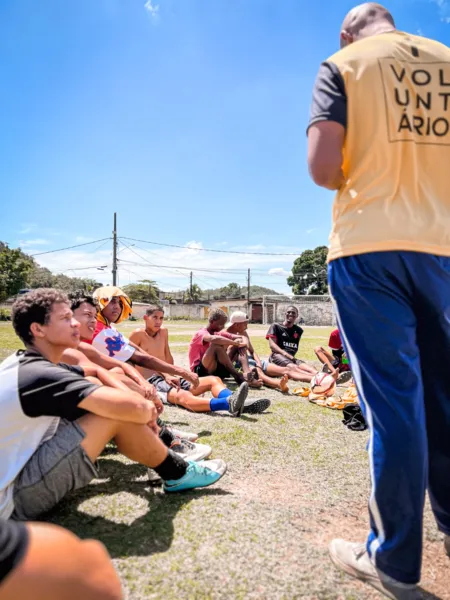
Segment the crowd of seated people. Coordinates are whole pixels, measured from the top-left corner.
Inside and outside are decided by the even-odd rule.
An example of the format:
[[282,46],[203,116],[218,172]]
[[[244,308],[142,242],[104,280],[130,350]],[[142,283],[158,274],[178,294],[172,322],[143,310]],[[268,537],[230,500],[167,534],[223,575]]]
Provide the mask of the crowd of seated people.
[[[248,335],[248,319],[243,312],[232,313],[229,322],[223,310],[211,310],[207,325],[194,334],[189,347],[189,369],[174,364],[162,306],[150,305],[144,317],[144,326],[134,330],[128,340],[115,326],[132,315],[132,302],[119,287],[101,287],[91,295],[80,293],[68,295],[56,289],[37,289],[20,296],[12,307],[13,328],[25,346],[0,363],[0,404],[2,415],[0,422],[0,600],[30,597],[49,600],[60,597],[64,585],[64,598],[113,599],[121,597],[120,583],[105,549],[96,541],[82,541],[64,529],[34,522],[73,491],[89,484],[99,473],[97,460],[109,442],[114,441],[119,453],[147,467],[150,481],[161,484],[166,494],[209,486],[218,482],[228,467],[222,459],[209,459],[213,448],[196,442],[198,435],[173,428],[160,418],[166,405],[173,405],[196,412],[226,411],[232,417],[265,412],[271,401],[260,397],[252,398],[249,390],[265,386],[287,392],[289,379],[308,382],[318,370],[295,358],[303,331],[295,322],[299,316],[296,307],[288,308],[284,323],[271,325],[267,335],[272,353],[268,360],[259,358]],[[319,359],[336,373],[343,365],[330,361],[330,356],[316,349]],[[234,392],[227,387],[227,379],[237,384]],[[82,579],[76,576],[81,568],[84,574]]]

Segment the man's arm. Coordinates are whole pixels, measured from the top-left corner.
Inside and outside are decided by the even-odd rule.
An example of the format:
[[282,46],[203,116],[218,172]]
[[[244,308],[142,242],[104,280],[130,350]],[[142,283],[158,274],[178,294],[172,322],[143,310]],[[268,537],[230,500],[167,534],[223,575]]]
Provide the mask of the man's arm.
[[175,365],[171,365],[155,357],[151,356],[142,350],[141,349],[137,349],[129,360],[133,364],[158,372],[181,377],[187,380],[196,388],[199,384],[199,379],[197,375],[185,369]]
[[95,348],[91,345],[83,342],[81,342],[78,348],[90,361],[105,369],[109,370],[113,368],[121,368],[126,376],[128,377],[141,387],[146,388],[149,386],[147,380],[143,377],[139,371],[129,364],[102,354]]
[[292,360],[293,358],[290,354],[281,348],[279,347],[274,339],[269,337],[268,339],[269,343],[269,346],[272,353],[277,353],[282,355]]
[[203,337],[203,343],[209,343],[221,346],[230,346],[230,345],[238,347],[242,345],[242,337],[233,335],[234,334],[227,334],[234,337],[226,337],[222,335],[217,335],[205,334]]
[[100,416],[115,420],[140,424],[154,423],[157,418],[157,412],[154,404],[131,390],[127,389],[126,392],[105,386],[98,386],[92,393],[87,396],[80,402],[79,407],[87,411]]
[[345,138],[345,134],[347,123],[347,100],[344,81],[337,67],[332,62],[326,62],[321,65],[315,81],[308,132],[308,164],[311,177],[316,184],[327,189],[334,190],[339,189],[345,181],[342,169],[343,158],[342,154]]
[[[0,537],[12,552],[14,544],[20,544],[18,560],[14,562],[13,568],[0,585],[0,600],[58,600],[62,598],[69,600],[120,600],[122,597],[120,581],[105,548],[100,542],[92,540],[81,540],[68,531],[54,525],[39,523],[20,523],[9,521],[0,523]],[[8,560],[8,556],[1,556],[0,567]]]
[[84,369],[80,367],[54,364],[47,361],[25,361],[19,365],[19,400],[24,414],[31,418],[43,416],[54,416],[73,421],[90,412],[112,419],[137,423],[148,423],[156,421],[156,409],[154,404],[131,390],[124,391],[104,386],[100,386],[86,379]]

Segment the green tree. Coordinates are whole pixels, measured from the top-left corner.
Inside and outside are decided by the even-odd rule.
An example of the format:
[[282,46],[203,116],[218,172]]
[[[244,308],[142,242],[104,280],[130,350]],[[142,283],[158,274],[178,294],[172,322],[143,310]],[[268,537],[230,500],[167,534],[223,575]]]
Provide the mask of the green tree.
[[187,302],[195,302],[199,301],[202,296],[202,291],[200,287],[196,284],[192,284],[192,289],[187,289],[184,295],[184,301]]
[[159,303],[159,290],[154,281],[150,280],[145,280],[139,283],[131,284],[122,287],[123,291],[130,297],[132,301],[136,302],[149,303]]
[[239,298],[241,295],[241,286],[234,282],[233,282],[221,288],[220,289],[220,295],[229,298]]
[[49,269],[35,265],[34,266],[27,279],[27,283],[28,287],[34,289],[44,287],[53,287],[54,285],[55,276],[51,272]]
[[320,246],[312,250],[306,250],[295,260],[292,270],[292,275],[287,278],[288,285],[291,286],[293,293],[297,295],[323,295],[328,293],[327,276],[327,267],[326,262],[328,250],[327,246]]
[[0,245],[0,301],[3,301],[12,296],[18,293],[20,289],[26,286],[27,278],[33,267],[33,259],[24,253],[19,249],[10,249],[5,243],[1,242]]

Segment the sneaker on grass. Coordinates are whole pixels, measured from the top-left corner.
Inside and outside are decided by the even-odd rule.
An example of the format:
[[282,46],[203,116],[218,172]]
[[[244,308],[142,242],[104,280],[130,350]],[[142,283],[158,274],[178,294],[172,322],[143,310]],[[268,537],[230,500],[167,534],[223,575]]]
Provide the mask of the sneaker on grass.
[[366,548],[366,544],[353,543],[340,539],[334,539],[330,544],[329,549],[330,555],[333,562],[336,566],[351,576],[367,583],[382,593],[389,598],[399,600],[415,600],[422,597],[416,585],[406,584],[397,581],[386,575],[376,568],[371,561]]
[[212,453],[212,449],[209,445],[203,444],[198,444],[177,438],[172,443],[170,446],[170,449],[180,456],[186,460],[196,461],[200,461],[205,459],[209,457]]
[[165,492],[178,492],[201,487],[207,487],[217,482],[225,474],[227,467],[226,463],[220,459],[199,462],[195,462],[188,460],[189,466],[184,476],[177,480],[169,480],[164,482],[164,488]]
[[228,398],[229,406],[229,411],[233,417],[238,417],[242,414],[244,406],[248,393],[248,382],[243,382],[235,392]]
[[271,401],[267,399],[256,398],[254,399],[248,399],[244,402],[243,413],[252,414],[259,414],[264,412],[271,405]]
[[337,385],[341,385],[351,380],[353,375],[351,371],[345,371],[341,373],[340,373],[336,381]]
[[186,432],[175,428],[167,424],[167,428],[174,436],[183,440],[187,440],[191,442],[196,442],[198,439],[198,434],[190,432]]

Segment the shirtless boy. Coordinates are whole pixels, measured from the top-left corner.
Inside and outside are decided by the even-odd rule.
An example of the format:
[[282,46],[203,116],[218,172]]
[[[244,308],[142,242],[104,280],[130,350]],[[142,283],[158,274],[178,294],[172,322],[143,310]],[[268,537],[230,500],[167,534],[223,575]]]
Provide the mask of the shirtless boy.
[[[196,412],[228,411],[234,416],[240,416],[241,412],[254,414],[262,412],[270,405],[269,401],[258,399],[247,399],[248,387],[247,382],[242,382],[237,391],[233,393],[227,389],[220,378],[215,376],[200,377],[198,386],[194,389],[188,381],[164,375],[155,370],[140,368],[141,373],[154,385],[164,402]],[[150,305],[144,317],[145,327],[136,329],[130,336],[130,342],[150,355],[170,364],[174,364],[174,360],[170,350],[168,339],[168,330],[163,327],[164,313],[162,306]],[[197,397],[207,392],[212,392],[213,398],[208,399]]]

